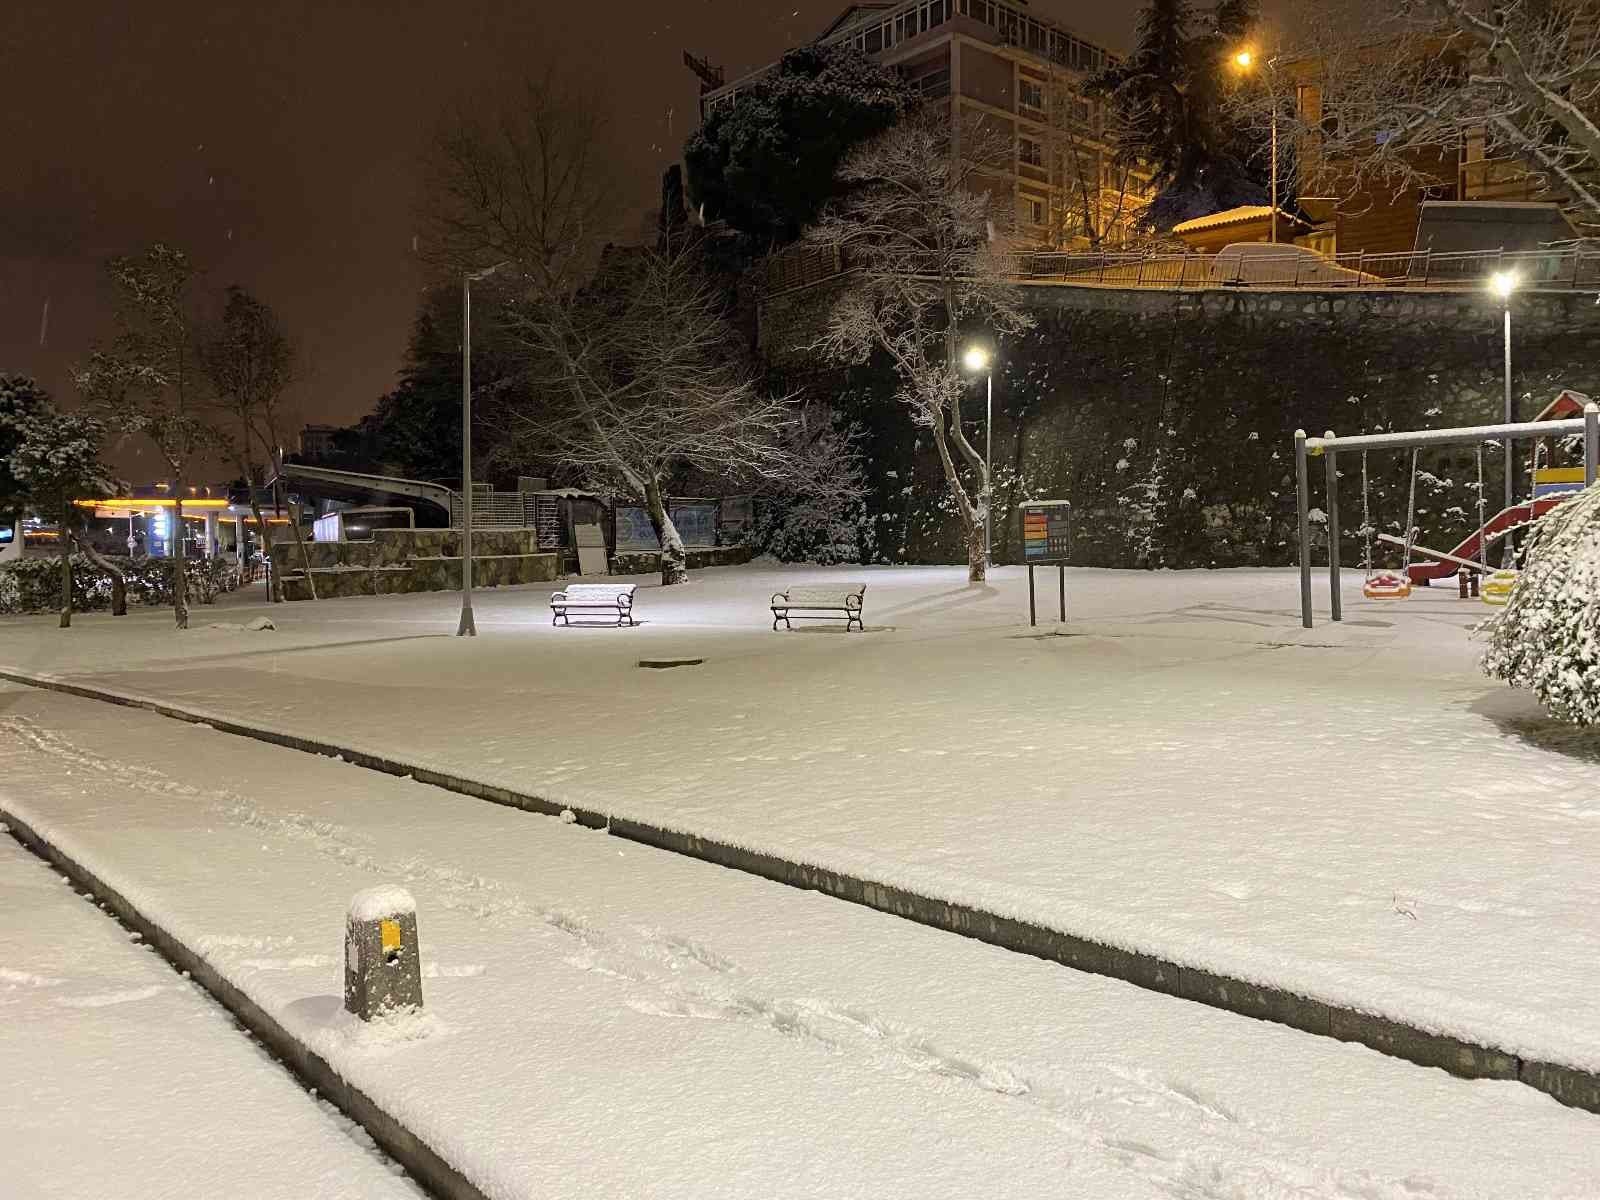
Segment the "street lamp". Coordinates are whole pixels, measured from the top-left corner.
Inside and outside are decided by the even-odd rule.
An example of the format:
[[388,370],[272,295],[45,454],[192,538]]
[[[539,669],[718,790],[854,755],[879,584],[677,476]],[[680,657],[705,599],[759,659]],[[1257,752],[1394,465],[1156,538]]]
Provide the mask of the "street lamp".
[[489,277],[510,264],[503,262],[479,271],[463,273],[463,330],[462,353],[463,375],[462,404],[462,460],[463,464],[462,489],[463,504],[461,608],[457,636],[476,636],[472,599],[473,558],[472,553],[472,508],[473,498],[471,440],[471,284]]
[[[1277,244],[1278,218],[1278,128],[1277,124],[1278,108],[1275,84],[1275,71],[1278,61],[1276,56],[1265,61],[1265,76],[1267,83],[1271,108],[1270,218],[1271,242]],[[1256,64],[1255,54],[1250,49],[1241,49],[1232,58],[1233,65],[1242,72],[1250,72]]]
[[966,368],[973,373],[984,372],[986,376],[985,471],[983,496],[984,506],[984,559],[986,567],[992,564],[991,540],[992,476],[992,356],[986,348],[980,345],[973,345],[966,350],[963,361]]
[[[1490,276],[1490,291],[1501,300],[1503,308],[1504,422],[1509,425],[1514,421],[1512,382],[1511,318],[1511,298],[1519,283],[1516,273],[1511,271],[1499,271]],[[1505,470],[1504,507],[1509,510],[1514,502],[1514,474],[1513,441],[1508,437],[1504,443]],[[1505,552],[1509,560],[1512,540],[1508,534]]]

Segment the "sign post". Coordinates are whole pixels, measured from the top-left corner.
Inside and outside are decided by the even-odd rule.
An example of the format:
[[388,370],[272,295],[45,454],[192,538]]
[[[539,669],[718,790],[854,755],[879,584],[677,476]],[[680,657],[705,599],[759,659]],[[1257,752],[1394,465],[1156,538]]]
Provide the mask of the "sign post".
[[1065,588],[1065,567],[1071,554],[1072,542],[1070,502],[1065,501],[1036,501],[1021,506],[1023,556],[1028,569],[1030,626],[1037,626],[1036,613],[1034,567],[1052,564],[1058,566],[1060,621],[1066,623]]

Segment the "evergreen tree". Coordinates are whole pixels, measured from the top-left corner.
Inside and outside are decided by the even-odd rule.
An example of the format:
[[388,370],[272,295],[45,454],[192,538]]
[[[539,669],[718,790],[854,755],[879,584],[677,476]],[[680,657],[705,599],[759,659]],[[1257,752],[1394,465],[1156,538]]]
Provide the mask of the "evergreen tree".
[[773,73],[741,91],[734,102],[716,110],[688,140],[684,149],[691,203],[703,207],[706,220],[721,220],[755,240],[761,250],[795,241],[837,190],[836,169],[852,149],[890,128],[911,105],[917,93],[891,68],[849,47],[808,45],[787,52]]
[[21,443],[24,429],[31,420],[49,409],[48,394],[29,376],[0,372],[0,527],[8,526],[21,517],[27,498],[27,489],[16,477],[12,464],[12,455]]
[[1600,725],[1600,606],[1595,602],[1600,593],[1600,486],[1594,486],[1552,511],[1535,526],[1524,567],[1516,579],[1508,604],[1489,624],[1489,647],[1482,662],[1486,672],[1513,685],[1529,688],[1554,718],[1580,726]]
[[[71,550],[82,525],[74,501],[91,496],[112,494],[119,486],[99,458],[107,427],[90,415],[60,412],[46,401],[13,427],[18,441],[8,458],[10,474],[21,490],[29,507],[58,519],[61,580],[60,627],[70,628],[72,612]],[[112,602],[119,614],[126,611],[121,572],[110,571],[116,591]],[[181,572],[181,562],[174,567]]]
[[1091,81],[1091,89],[1116,107],[1125,131],[1115,148],[1118,165],[1151,171],[1155,198],[1139,219],[1147,231],[1161,233],[1182,221],[1245,204],[1265,203],[1266,191],[1250,166],[1251,148],[1243,134],[1231,125],[1222,102],[1226,89],[1238,85],[1228,74],[1230,54],[1243,43],[1256,19],[1254,0],[1225,0],[1202,18],[1186,0],[1152,0],[1140,18],[1137,47],[1130,57]]

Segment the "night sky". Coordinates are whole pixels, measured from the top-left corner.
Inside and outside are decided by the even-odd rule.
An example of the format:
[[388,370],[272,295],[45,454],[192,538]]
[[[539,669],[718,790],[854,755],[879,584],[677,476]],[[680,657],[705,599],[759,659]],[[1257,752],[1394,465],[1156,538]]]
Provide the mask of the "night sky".
[[[610,94],[641,218],[655,198],[659,177],[696,121],[697,82],[680,61],[685,47],[726,67],[730,79],[813,37],[845,7],[843,0],[612,0],[607,4],[529,0],[264,0],[248,5],[219,0],[5,0],[0,18],[0,369],[32,373],[67,403],[75,402],[67,371],[107,332],[103,260],[162,239],[181,245],[204,267],[206,290],[241,284],[272,305],[301,345],[309,372],[293,399],[302,419],[343,424],[356,420],[392,385],[413,317],[421,274],[412,255],[418,157],[440,115],[469,90],[556,59]],[[1138,5],[1087,0],[1038,0],[1033,9],[1115,49],[1127,48]],[[158,476],[154,458],[129,449],[116,460],[131,480]]]

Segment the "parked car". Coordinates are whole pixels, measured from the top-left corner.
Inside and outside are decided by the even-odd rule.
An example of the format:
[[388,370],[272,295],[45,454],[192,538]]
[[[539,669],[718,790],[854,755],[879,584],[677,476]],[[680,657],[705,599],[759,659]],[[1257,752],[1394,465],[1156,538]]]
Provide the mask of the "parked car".
[[1210,281],[1213,285],[1262,287],[1323,286],[1336,287],[1383,286],[1385,281],[1379,276],[1345,267],[1311,249],[1293,244],[1253,243],[1230,243],[1216,254],[1210,266]]

